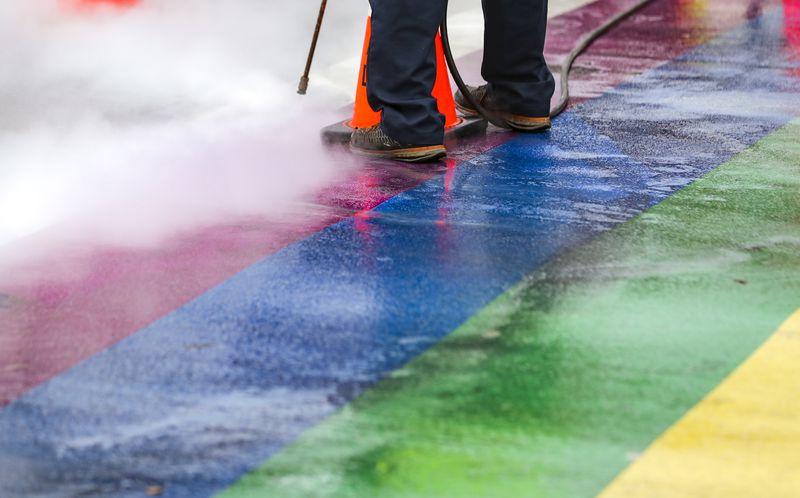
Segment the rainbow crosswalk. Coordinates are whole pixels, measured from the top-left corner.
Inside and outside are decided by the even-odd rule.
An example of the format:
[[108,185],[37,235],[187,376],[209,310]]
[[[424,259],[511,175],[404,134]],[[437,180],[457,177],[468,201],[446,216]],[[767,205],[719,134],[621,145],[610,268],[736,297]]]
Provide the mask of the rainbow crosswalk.
[[[230,226],[167,249],[103,256],[109,271],[72,284],[0,288],[3,350],[2,398],[9,401],[0,411],[0,496],[142,496],[148,489],[163,496],[509,497],[652,496],[656,487],[673,496],[721,496],[733,489],[790,497],[796,482],[789,473],[799,445],[790,420],[799,407],[785,400],[799,381],[791,361],[797,316],[778,328],[800,305],[800,197],[799,63],[787,42],[794,22],[778,2],[660,0],[599,42],[579,65],[577,89],[583,102],[558,119],[548,135],[495,134],[466,148],[440,170],[394,171],[387,164],[365,165],[352,199],[326,198],[330,213],[310,214],[266,241]],[[550,51],[573,40],[582,18],[590,24],[624,0],[602,0],[553,20]],[[129,311],[124,296],[156,289],[151,308]],[[744,448],[782,459],[736,460]],[[747,467],[727,481],[714,475],[737,465]],[[699,443],[672,465],[673,449]],[[164,280],[137,279],[139,264]],[[745,442],[723,437],[739,430],[752,436]],[[784,440],[771,448],[772,427]],[[710,418],[739,425],[707,425]],[[766,390],[757,380],[775,377]]]

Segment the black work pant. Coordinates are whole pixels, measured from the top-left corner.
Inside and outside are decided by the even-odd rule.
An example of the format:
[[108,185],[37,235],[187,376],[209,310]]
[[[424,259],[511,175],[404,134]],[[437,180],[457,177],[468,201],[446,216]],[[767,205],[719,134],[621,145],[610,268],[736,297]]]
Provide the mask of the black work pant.
[[[444,118],[438,111],[432,92],[436,76],[435,36],[444,13],[444,0],[369,0],[372,7],[372,37],[368,56],[367,81],[368,100],[373,109],[382,112],[382,127],[389,136],[405,144],[430,145],[443,143]],[[484,54],[482,76],[489,84],[494,99],[504,110],[528,116],[547,116],[555,82],[543,56],[547,15],[547,0],[483,0],[485,24]]]

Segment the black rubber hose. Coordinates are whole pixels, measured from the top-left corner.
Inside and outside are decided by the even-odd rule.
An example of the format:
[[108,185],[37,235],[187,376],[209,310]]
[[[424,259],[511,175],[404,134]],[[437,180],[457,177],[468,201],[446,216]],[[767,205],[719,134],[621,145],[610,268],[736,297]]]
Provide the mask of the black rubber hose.
[[[595,41],[609,30],[644,7],[654,0],[640,0],[612,17],[599,27],[586,34],[575,46],[572,51],[568,54],[561,67],[560,75],[561,89],[561,97],[559,101],[550,111],[550,117],[554,117],[560,114],[567,108],[569,101],[569,75],[575,60]],[[441,34],[446,61],[452,76],[458,88],[472,107],[478,111],[486,120],[498,127],[509,128],[505,121],[486,109],[478,102],[474,98],[467,88],[459,72],[452,53],[447,26],[447,13],[448,1],[445,0],[445,13],[441,25]]]

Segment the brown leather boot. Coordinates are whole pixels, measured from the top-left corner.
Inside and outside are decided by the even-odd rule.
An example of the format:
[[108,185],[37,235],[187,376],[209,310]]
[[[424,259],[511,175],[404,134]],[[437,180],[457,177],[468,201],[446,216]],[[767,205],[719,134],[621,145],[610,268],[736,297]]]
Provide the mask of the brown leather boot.
[[446,150],[443,144],[428,146],[418,146],[401,143],[385,134],[379,124],[370,128],[356,129],[351,136],[350,147],[351,151],[358,155],[369,157],[382,158],[407,162],[425,162],[437,160],[446,156]]
[[[483,85],[479,87],[474,87],[468,86],[470,92],[475,100],[488,110],[507,123],[509,127],[517,131],[529,133],[547,131],[551,126],[551,121],[549,116],[539,117],[520,115],[498,109],[496,104],[488,93],[488,85]],[[478,110],[473,108],[459,89],[455,95],[455,102],[456,108],[466,116],[479,116]]]

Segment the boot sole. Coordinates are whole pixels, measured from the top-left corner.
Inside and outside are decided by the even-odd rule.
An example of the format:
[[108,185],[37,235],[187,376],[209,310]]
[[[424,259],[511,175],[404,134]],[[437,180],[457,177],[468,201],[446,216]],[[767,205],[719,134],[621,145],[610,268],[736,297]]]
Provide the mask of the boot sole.
[[351,146],[350,150],[355,154],[366,157],[396,160],[406,162],[427,162],[437,160],[447,156],[446,148],[442,145],[435,146],[428,146],[394,150],[384,151],[374,151]]
[[[551,128],[551,122],[550,118],[544,118],[516,117],[513,114],[499,111],[493,111],[493,113],[505,121],[509,127],[516,131],[528,133],[544,132]],[[476,117],[481,115],[476,110],[465,107],[456,102],[455,108],[467,117]]]

